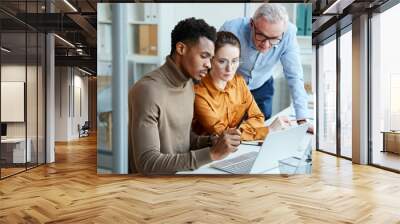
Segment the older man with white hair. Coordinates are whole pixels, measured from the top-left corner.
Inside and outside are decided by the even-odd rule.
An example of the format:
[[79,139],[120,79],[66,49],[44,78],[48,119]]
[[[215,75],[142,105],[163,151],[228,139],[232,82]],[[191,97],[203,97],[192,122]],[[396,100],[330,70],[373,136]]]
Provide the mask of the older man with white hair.
[[[234,33],[239,39],[241,43],[241,63],[238,72],[243,75],[257,103],[264,115],[266,119],[271,118],[272,108],[272,100],[274,92],[273,81],[273,67],[280,61],[283,67],[283,71],[288,83],[293,101],[298,124],[305,123],[308,116],[307,101],[308,97],[304,88],[303,73],[299,53],[299,49],[296,37],[297,29],[295,25],[288,21],[288,15],[286,10],[282,5],[265,3],[257,9],[252,18],[244,17],[225,22],[220,30],[228,31]],[[311,125],[308,132],[313,132],[313,128]]]

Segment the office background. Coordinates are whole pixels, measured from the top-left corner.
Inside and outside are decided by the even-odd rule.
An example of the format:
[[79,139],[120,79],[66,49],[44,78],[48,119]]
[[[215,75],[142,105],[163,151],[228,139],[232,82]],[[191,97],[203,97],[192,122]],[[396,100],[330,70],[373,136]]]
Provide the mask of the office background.
[[[0,109],[1,113],[0,117],[2,130],[2,138],[0,146],[0,178],[24,171],[45,163],[45,68],[46,53],[45,50],[45,38],[44,33],[37,29],[20,22],[14,22],[12,26],[4,21],[10,16],[1,10],[0,16],[3,22],[0,24],[0,33],[1,51],[0,62],[1,102]],[[41,9],[35,4],[20,3],[19,7],[30,13],[40,13]]]
[[395,171],[400,171],[399,145],[400,139],[400,102],[397,98],[400,94],[400,67],[396,56],[400,49],[398,42],[400,34],[394,27],[400,19],[400,5],[383,4],[382,6],[370,11],[367,16],[361,16],[353,20],[349,15],[344,15],[340,18],[340,25],[331,29],[325,26],[325,31],[320,33],[316,28],[316,33],[313,37],[313,53],[316,59],[317,95],[317,134],[316,144],[317,150],[347,159],[357,163],[367,164]]
[[[98,7],[97,25],[98,31],[98,58],[97,62],[98,68],[98,108],[98,173],[125,173],[124,162],[127,158],[127,104],[128,89],[146,73],[162,65],[170,51],[170,34],[173,28],[180,20],[190,17],[202,18],[218,30],[225,21],[244,16],[252,16],[256,9],[261,3],[215,3],[211,4],[197,3],[163,3],[165,4],[147,3],[124,4],[121,9],[116,8],[117,4],[101,3]],[[298,27],[297,37],[299,45],[304,74],[305,87],[309,95],[309,107],[313,109],[315,80],[312,75],[311,18],[311,4],[293,3],[294,4],[284,3],[289,15],[289,20]],[[275,69],[275,93],[273,103],[273,115],[290,106],[291,101],[287,82],[283,75],[282,68],[279,64]],[[111,60],[120,57],[121,61],[117,68]],[[119,78],[117,69],[121,70],[123,76]],[[113,12],[118,12],[118,16]]]
[[[258,176],[225,177],[194,176],[190,178],[172,177],[161,177],[155,178],[97,174],[97,141],[95,129],[88,137],[70,140],[53,144],[57,125],[53,120],[61,114],[55,113],[57,88],[55,66],[76,67],[74,74],[89,75],[76,68],[84,69],[96,78],[96,45],[97,3],[105,0],[0,0],[0,36],[8,32],[23,36],[22,45],[12,43],[21,41],[17,37],[1,44],[1,66],[9,66],[5,61],[20,48],[25,53],[28,49],[25,40],[27,26],[23,21],[32,26],[45,36],[46,69],[42,73],[45,80],[45,126],[46,164],[33,169],[29,166],[16,168],[29,171],[15,175],[5,175],[4,169],[0,169],[0,222],[9,223],[44,222],[50,223],[63,222],[79,223],[84,222],[181,223],[193,222],[246,223],[256,222],[325,223],[398,223],[400,219],[400,179],[400,155],[398,151],[400,143],[399,132],[392,132],[396,127],[398,82],[395,75],[399,73],[397,57],[399,34],[397,26],[400,9],[398,0],[305,0],[312,3],[313,75],[316,79],[316,111],[319,117],[316,121],[317,142],[332,140],[334,144],[330,154],[322,144],[313,153],[313,171],[311,176],[272,177]],[[62,110],[62,116],[68,117],[68,110],[72,115],[73,97],[66,90],[60,96],[70,109]],[[20,72],[30,75],[29,58],[21,54]],[[344,140],[350,138],[351,150],[346,152],[351,158],[344,157]],[[96,119],[96,111],[89,108],[95,103],[96,97],[88,100],[89,121],[93,112]],[[331,116],[333,123],[327,121],[321,116],[325,114]],[[22,124],[26,127],[32,119],[28,117]],[[62,79],[72,87],[72,79]],[[351,130],[351,135],[344,135],[345,128]],[[72,70],[64,69],[67,75],[71,76]],[[321,136],[329,131],[335,135]],[[24,113],[29,110],[24,102]],[[43,122],[39,114],[38,125]],[[24,94],[24,101],[31,97]],[[327,129],[321,128],[325,122]],[[89,89],[93,82],[88,81]],[[31,4],[35,10],[29,10]],[[5,150],[1,147],[0,154]]]
[[[1,126],[0,163],[0,178],[2,179],[43,164],[55,161],[54,141],[71,141],[79,138],[79,129],[86,121],[90,121],[91,126],[95,131],[96,123],[96,83],[95,72],[90,69],[90,54],[96,51],[92,49],[89,53],[90,47],[82,33],[82,29],[78,26],[58,25],[70,21],[60,15],[70,9],[64,2],[39,0],[24,1],[4,0],[0,2],[0,43],[1,49],[0,62]],[[91,6],[87,5],[82,9],[87,10]],[[96,60],[94,61],[94,70],[96,66]]]

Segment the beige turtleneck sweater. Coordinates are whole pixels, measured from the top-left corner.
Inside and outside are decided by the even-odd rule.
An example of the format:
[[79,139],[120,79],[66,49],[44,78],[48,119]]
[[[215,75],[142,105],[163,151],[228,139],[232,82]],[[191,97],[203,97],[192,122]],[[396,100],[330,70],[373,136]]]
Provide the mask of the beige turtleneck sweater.
[[135,84],[129,91],[129,163],[131,173],[154,174],[172,174],[178,171],[190,170],[195,169],[207,163],[211,162],[210,154],[207,140],[209,136],[198,136],[191,132],[191,125],[193,116],[194,100],[194,93],[192,80],[181,72],[170,57],[167,57],[166,63],[159,68],[149,73]]

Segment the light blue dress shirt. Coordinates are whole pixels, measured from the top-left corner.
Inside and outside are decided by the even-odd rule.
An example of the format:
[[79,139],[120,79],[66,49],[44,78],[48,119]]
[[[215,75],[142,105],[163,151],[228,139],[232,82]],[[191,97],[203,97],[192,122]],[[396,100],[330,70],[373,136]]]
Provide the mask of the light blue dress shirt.
[[257,50],[252,40],[253,33],[251,30],[250,18],[244,17],[225,22],[220,29],[222,31],[229,31],[236,35],[240,41],[241,45],[241,64],[237,71],[242,74],[248,84],[249,89],[252,90],[259,88],[268,80],[273,76],[273,67],[280,61],[283,67],[283,71],[288,83],[297,119],[307,118],[309,116],[307,106],[308,96],[304,88],[303,73],[299,52],[299,48],[296,37],[297,29],[295,25],[289,22],[286,30],[280,43],[276,46],[270,49],[266,53],[262,53]]

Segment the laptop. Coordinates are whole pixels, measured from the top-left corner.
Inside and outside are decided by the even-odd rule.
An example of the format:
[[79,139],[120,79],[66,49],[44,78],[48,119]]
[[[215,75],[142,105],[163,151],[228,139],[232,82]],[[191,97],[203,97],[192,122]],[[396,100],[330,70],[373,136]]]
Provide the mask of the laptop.
[[306,132],[308,128],[307,124],[291,127],[285,130],[273,132],[269,133],[263,143],[258,153],[255,151],[243,154],[235,158],[224,160],[211,164],[210,167],[234,174],[261,174],[266,172],[279,166],[279,160],[281,160],[298,154],[299,149],[303,139],[306,135]]
[[1,140],[5,140],[7,135],[7,124],[5,123],[1,123]]

